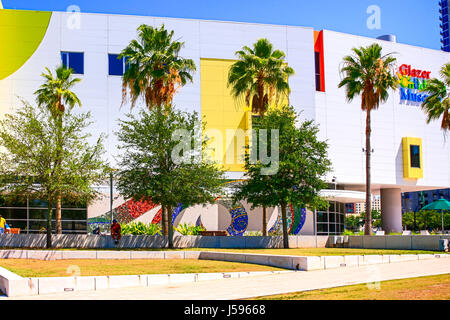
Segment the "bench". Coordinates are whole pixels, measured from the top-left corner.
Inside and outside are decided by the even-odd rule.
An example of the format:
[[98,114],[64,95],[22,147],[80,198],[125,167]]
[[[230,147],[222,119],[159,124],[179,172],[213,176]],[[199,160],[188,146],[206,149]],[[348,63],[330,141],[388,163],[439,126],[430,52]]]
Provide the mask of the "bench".
[[204,236],[227,236],[227,232],[225,231],[201,231],[200,230],[199,235]]

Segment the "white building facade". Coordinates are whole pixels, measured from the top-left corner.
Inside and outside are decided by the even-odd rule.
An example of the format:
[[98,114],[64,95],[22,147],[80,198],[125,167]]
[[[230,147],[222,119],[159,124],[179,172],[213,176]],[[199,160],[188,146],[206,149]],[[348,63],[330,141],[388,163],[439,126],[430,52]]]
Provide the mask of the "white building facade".
[[[372,113],[372,193],[380,196],[384,230],[388,231],[401,231],[401,192],[450,187],[450,148],[437,121],[427,124],[425,115],[420,106],[421,97],[416,89],[431,77],[438,77],[439,69],[450,60],[449,53],[402,44],[325,30],[318,32],[306,27],[270,25],[230,22],[102,14],[0,10],[0,38],[6,49],[0,55],[0,115],[14,111],[20,104],[19,96],[33,103],[33,93],[43,82],[41,75],[45,67],[53,69],[62,63],[63,59],[77,59],[82,55],[82,73],[76,75],[81,81],[74,90],[83,103],[82,110],[91,112],[96,123],[92,128],[93,140],[102,133],[107,134],[106,145],[108,160],[114,165],[118,156],[116,131],[119,122],[130,109],[128,105],[121,106],[122,98],[121,75],[111,75],[108,56],[120,53],[136,35],[137,26],[144,24],[174,30],[176,38],[186,43],[179,56],[193,59],[197,67],[193,82],[180,89],[174,100],[175,107],[187,111],[195,111],[207,117],[208,124],[221,130],[238,128],[248,114],[229,102],[229,93],[224,90],[213,94],[213,90],[224,87],[227,64],[236,59],[235,52],[245,45],[250,46],[260,38],[268,38],[276,48],[286,52],[288,63],[297,73],[289,79],[291,89],[290,102],[301,115],[301,119],[312,119],[320,126],[320,138],[328,141],[333,170],[326,179],[330,184],[334,176],[335,185],[322,193],[333,203],[324,222],[308,212],[295,218],[293,213],[291,227],[301,234],[324,233],[340,233],[343,229],[344,203],[364,202],[365,174],[365,113],[358,98],[351,102],[346,101],[344,88],[338,89],[343,57],[350,54],[352,48],[378,43],[383,47],[383,53],[395,53],[400,82],[405,77],[408,83],[391,92],[389,100]],[[207,207],[182,208],[175,222],[200,223],[211,230],[229,230],[238,215],[224,203]],[[87,207],[88,218],[99,216],[111,210],[108,198]],[[255,231],[261,228],[260,209],[254,214],[248,214],[245,231]],[[158,206],[138,214],[140,220],[155,222]],[[227,172],[229,180],[239,179],[244,175],[239,166],[231,166]],[[278,211],[276,207],[268,217],[269,228],[276,229]],[[118,207],[128,199],[114,199],[113,208]],[[243,204],[245,213],[252,211],[247,204]],[[109,195],[109,186],[103,186],[105,194]],[[21,44],[26,52],[17,53]],[[9,66],[4,63],[14,57]],[[211,211],[217,212],[212,219]]]

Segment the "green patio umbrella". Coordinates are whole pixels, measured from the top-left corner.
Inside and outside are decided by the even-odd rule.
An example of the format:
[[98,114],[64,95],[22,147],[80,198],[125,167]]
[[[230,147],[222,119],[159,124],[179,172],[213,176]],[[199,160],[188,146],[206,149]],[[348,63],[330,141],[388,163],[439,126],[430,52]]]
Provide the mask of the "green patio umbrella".
[[445,199],[439,199],[425,206],[421,209],[418,211],[429,210],[439,210],[441,211],[442,219],[442,232],[444,232],[444,226],[443,211],[450,211],[450,202]]

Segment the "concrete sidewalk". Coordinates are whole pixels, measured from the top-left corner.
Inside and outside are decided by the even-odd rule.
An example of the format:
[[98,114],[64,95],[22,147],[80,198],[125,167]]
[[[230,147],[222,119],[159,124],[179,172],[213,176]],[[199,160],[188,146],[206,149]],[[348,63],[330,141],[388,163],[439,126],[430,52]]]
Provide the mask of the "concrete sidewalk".
[[342,286],[363,283],[374,283],[375,289],[377,281],[380,281],[450,273],[450,259],[434,259],[417,261],[401,262],[390,264],[368,265],[368,266],[312,271],[307,272],[301,271],[283,274],[259,276],[258,277],[208,281],[149,288],[145,287],[133,288],[112,289],[86,292],[69,292],[61,294],[56,294],[11,298],[1,298],[0,300],[7,299],[29,299],[48,300],[52,299],[83,300],[95,300],[100,299],[113,300],[227,300],[249,298],[261,296]]

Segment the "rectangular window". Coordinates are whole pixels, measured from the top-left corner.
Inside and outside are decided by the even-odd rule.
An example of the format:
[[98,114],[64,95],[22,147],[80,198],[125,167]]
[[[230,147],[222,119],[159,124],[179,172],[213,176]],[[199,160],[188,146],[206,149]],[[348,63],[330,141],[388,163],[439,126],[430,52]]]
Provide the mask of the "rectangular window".
[[74,73],[77,74],[84,74],[84,53],[82,52],[61,52],[61,59],[62,63],[66,68],[70,68],[73,69]]
[[315,52],[315,77],[316,87],[316,91],[322,91],[321,84],[321,77],[320,58],[320,52]]
[[128,63],[126,62],[127,58],[123,57],[119,59],[119,55],[117,54],[108,54],[109,75],[122,76],[128,68]]
[[418,145],[410,145],[411,166],[413,168],[420,168],[420,146]]

